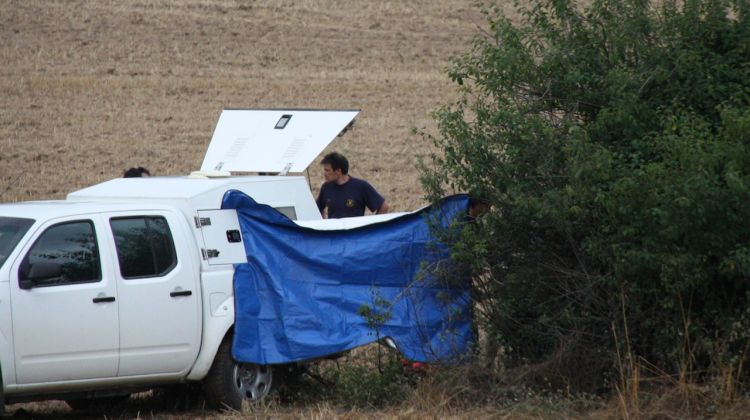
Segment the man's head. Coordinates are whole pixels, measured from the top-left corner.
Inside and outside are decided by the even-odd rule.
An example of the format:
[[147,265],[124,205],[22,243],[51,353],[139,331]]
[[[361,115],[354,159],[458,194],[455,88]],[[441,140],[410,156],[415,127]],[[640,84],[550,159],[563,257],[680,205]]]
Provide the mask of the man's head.
[[150,173],[146,168],[142,167],[139,167],[135,168],[131,168],[126,171],[125,172],[123,177],[125,178],[138,177],[145,177],[150,176]]
[[326,182],[337,181],[342,177],[348,175],[349,163],[345,156],[337,152],[333,152],[326,155],[321,162],[323,166],[324,177]]

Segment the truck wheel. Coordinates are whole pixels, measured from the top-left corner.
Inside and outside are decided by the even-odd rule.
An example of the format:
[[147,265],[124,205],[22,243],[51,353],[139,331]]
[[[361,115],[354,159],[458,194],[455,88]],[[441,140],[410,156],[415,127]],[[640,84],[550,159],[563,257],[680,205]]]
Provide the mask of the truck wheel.
[[241,412],[243,400],[257,401],[267,396],[276,387],[274,371],[271,366],[236,362],[233,358],[231,352],[231,339],[226,339],[221,345],[211,368],[204,381],[204,388],[207,405],[215,409],[232,409]]

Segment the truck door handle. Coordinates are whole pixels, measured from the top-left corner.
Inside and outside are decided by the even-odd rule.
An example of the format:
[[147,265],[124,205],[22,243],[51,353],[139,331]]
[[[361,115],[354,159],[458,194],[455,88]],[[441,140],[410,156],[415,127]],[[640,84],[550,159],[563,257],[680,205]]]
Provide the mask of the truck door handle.
[[102,303],[113,302],[115,301],[115,297],[113,296],[98,296],[94,298],[93,299],[93,303]]
[[171,297],[190,296],[192,295],[192,291],[188,290],[183,290],[179,291],[172,291],[170,294]]

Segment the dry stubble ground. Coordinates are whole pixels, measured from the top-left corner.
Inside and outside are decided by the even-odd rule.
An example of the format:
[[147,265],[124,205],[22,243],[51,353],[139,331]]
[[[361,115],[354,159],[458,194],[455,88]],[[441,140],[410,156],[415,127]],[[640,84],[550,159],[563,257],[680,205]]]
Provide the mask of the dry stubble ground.
[[[250,2],[215,0],[136,1],[0,1],[0,187],[3,202],[64,197],[70,191],[119,176],[127,167],[142,165],[161,175],[180,175],[198,169],[222,108],[362,108],[354,130],[335,140],[326,151],[339,150],[350,157],[353,175],[369,179],[398,211],[410,211],[424,204],[414,157],[429,150],[430,145],[410,132],[412,127],[435,129],[429,113],[457,96],[446,75],[449,58],[465,50],[484,22],[471,0],[401,1],[280,1]],[[316,162],[309,168],[315,193],[323,178]]]
[[[326,151],[339,150],[350,157],[353,175],[369,179],[386,197],[395,211],[412,210],[424,204],[414,157],[429,150],[431,146],[410,132],[413,127],[435,130],[429,112],[457,97],[445,74],[451,57],[465,50],[484,22],[471,0],[363,1],[234,1],[230,0],[84,1],[0,1],[0,202],[63,198],[68,192],[121,175],[127,167],[142,165],[159,175],[180,175],[198,169],[222,108],[362,108],[354,130],[334,141]],[[54,417],[67,412],[61,403],[33,406]],[[315,194],[322,179],[316,163],[309,170]],[[326,408],[313,408],[310,416],[328,417]]]

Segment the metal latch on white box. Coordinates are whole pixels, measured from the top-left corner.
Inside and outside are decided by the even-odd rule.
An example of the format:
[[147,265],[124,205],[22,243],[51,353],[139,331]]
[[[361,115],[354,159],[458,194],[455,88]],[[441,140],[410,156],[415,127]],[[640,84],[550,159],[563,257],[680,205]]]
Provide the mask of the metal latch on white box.
[[232,209],[224,210],[199,210],[198,215],[195,219],[197,228],[201,230],[203,241],[203,246],[201,250],[203,259],[208,261],[208,265],[231,264],[235,264],[248,262],[243,242],[238,218],[236,210]]

